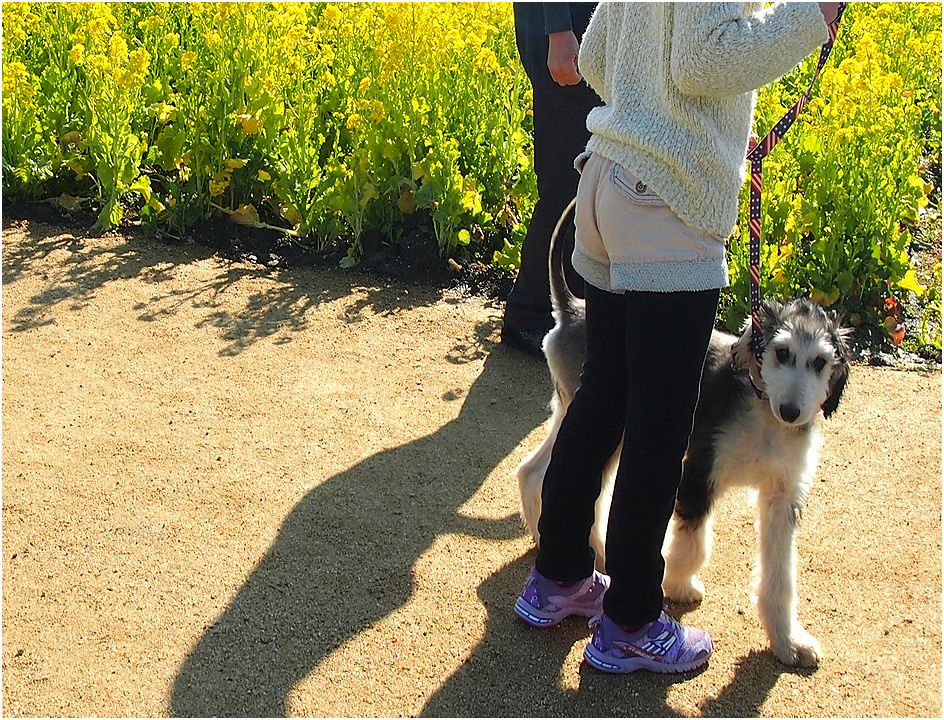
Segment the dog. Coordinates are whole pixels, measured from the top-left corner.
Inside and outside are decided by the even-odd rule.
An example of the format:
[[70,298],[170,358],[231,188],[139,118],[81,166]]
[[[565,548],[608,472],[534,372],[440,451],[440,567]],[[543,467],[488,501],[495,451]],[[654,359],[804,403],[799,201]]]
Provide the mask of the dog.
[[[683,463],[683,472],[663,551],[666,563],[663,585],[666,598],[683,603],[698,603],[704,597],[704,586],[696,575],[709,559],[712,541],[712,507],[720,495],[731,486],[746,486],[755,491],[760,547],[755,568],[755,602],[775,657],[789,666],[815,667],[821,659],[821,645],[798,621],[796,535],[816,470],[821,442],[820,417],[829,418],[837,409],[850,373],[847,333],[837,315],[805,299],[763,303],[762,326],[764,345],[762,378],[766,394],[760,396],[750,384],[749,371],[752,356],[750,319],[740,337],[714,330],[707,353],[693,429]],[[524,459],[517,471],[523,518],[537,543],[541,508],[541,486],[565,411],[579,386],[586,345],[585,306],[568,288],[563,271],[559,237],[571,223],[576,203],[572,201],[560,219],[550,242],[549,273],[555,327],[544,338],[543,347],[554,387],[548,433],[543,443]],[[605,534],[613,483],[622,446],[608,462],[590,539],[600,571],[605,571]]]

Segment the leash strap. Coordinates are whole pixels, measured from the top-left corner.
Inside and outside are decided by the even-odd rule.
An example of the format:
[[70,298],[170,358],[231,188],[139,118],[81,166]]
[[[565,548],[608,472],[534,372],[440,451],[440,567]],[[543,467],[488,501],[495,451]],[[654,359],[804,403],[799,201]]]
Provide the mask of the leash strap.
[[[815,83],[825,65],[831,51],[846,4],[841,2],[836,19],[828,25],[829,40],[822,46],[818,65],[808,88],[801,98],[747,155],[751,165],[750,175],[751,179],[749,232],[750,236],[750,294],[752,314],[752,348],[759,373],[763,363],[763,341],[760,323],[760,254],[762,229],[761,214],[762,179],[762,162],[792,125],[809,100]],[[755,387],[755,391],[760,395],[760,391]]]

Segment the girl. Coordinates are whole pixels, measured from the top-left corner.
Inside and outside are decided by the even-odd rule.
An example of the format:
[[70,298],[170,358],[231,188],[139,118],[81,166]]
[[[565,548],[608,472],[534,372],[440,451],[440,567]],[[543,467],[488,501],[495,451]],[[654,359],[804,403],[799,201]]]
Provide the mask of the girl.
[[[577,191],[575,268],[586,281],[587,356],[578,390],[561,426],[543,484],[540,544],[534,568],[515,606],[518,616],[535,626],[550,627],[571,614],[600,615],[584,657],[594,668],[610,672],[683,672],[704,665],[713,651],[707,632],[679,624],[664,611],[662,545],[675,500],[697,400],[702,369],[722,287],[728,284],[724,240],[735,224],[757,88],[778,78],[828,39],[827,24],[835,20],[839,3],[779,3],[764,11],[759,3],[602,3],[593,15],[580,49],[579,70],[605,103],[587,116],[591,139],[576,164],[582,173]],[[607,576],[594,571],[594,555],[588,543],[603,467],[625,437],[614,488],[606,544]]]

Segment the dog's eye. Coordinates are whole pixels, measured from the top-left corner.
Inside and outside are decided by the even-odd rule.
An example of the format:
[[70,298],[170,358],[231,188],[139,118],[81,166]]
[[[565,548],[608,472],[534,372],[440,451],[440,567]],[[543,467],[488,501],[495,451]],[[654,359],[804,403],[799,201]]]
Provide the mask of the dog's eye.
[[818,373],[822,371],[826,365],[826,361],[823,357],[818,357],[813,363],[813,369]]
[[778,348],[776,351],[776,357],[779,363],[784,364],[789,360],[790,356],[789,350],[785,348]]

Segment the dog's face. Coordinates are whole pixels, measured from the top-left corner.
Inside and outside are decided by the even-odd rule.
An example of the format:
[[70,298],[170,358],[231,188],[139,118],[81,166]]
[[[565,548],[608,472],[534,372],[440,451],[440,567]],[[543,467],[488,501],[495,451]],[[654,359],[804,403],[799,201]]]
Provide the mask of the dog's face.
[[[828,417],[836,410],[849,374],[849,352],[845,341],[848,331],[842,328],[837,317],[808,300],[795,300],[784,305],[775,302],[764,304],[761,324],[764,341],[764,358],[762,375],[771,411],[776,419],[787,426],[803,426],[812,422],[820,410]],[[750,321],[735,347],[735,360],[745,367],[750,358]]]

